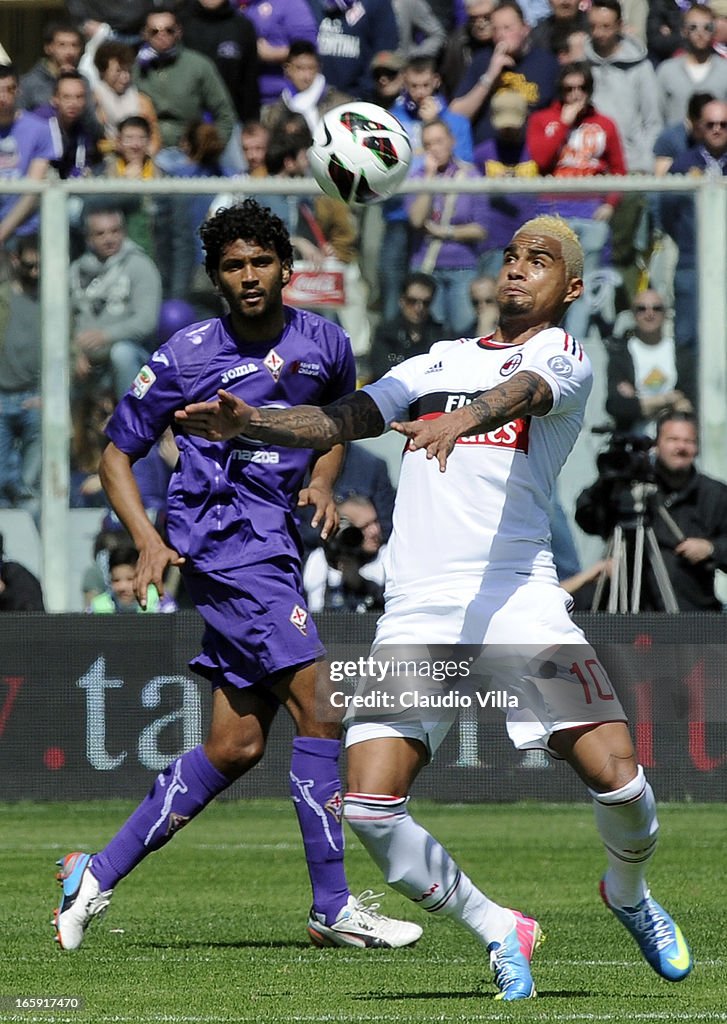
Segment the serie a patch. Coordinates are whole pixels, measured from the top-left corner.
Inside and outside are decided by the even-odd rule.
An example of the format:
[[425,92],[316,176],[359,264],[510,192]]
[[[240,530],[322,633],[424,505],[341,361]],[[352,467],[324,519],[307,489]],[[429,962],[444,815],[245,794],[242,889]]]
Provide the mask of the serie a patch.
[[138,399],[143,398],[156,380],[156,375],[148,365],[144,365],[139,371],[133,382],[131,390],[133,395]]

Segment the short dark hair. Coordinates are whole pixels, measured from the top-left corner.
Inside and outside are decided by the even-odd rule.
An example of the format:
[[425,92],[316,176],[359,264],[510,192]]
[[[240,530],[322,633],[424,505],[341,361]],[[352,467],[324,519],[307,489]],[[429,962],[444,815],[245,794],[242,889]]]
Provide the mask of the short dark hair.
[[309,148],[312,140],[309,133],[295,132],[289,135],[282,134],[275,134],[270,141],[265,156],[265,165],[269,175],[273,176],[279,174],[283,169],[287,158],[295,159],[301,151]]
[[14,241],[15,253],[17,257],[21,257],[26,252],[31,251],[40,252],[40,241],[39,236],[35,231],[26,235],[20,235],[16,236]]
[[692,94],[689,99],[687,107],[687,116],[690,122],[694,123],[700,119],[703,109],[708,103],[713,102],[716,98],[713,94],[706,92],[698,92]]
[[403,296],[411,285],[419,285],[428,288],[433,297],[437,289],[437,282],[433,276],[422,271],[411,271],[404,278],[400,294]]
[[559,92],[562,91],[563,83],[566,77],[573,74],[577,74],[583,76],[585,89],[589,96],[593,95],[594,84],[593,75],[590,67],[587,62],[574,62],[565,63],[561,68],[558,77],[557,83]]
[[117,125],[117,136],[123,129],[133,127],[142,129],[149,136],[151,136],[151,127],[149,121],[144,117],[140,115],[131,115],[121,120]]
[[42,37],[42,41],[44,46],[52,43],[58,34],[74,34],[82,45],[83,41],[82,34],[78,27],[72,22],[68,20],[57,19],[48,22],[44,27]]
[[607,9],[615,13],[619,22],[623,20],[622,8],[619,0],[593,0],[591,10],[599,7]]
[[181,24],[177,8],[171,4],[165,4],[167,5],[156,6],[146,12],[144,24],[148,24],[148,19],[152,16],[163,14],[169,15],[173,17],[177,25]]
[[68,69],[60,72],[56,79],[54,86],[54,95],[58,92],[60,83],[63,81],[80,81],[86,89],[87,80],[84,75],[76,69]]
[[438,68],[437,61],[433,56],[425,55],[418,55],[409,58],[406,62],[405,67],[405,71],[412,71],[416,73],[421,73],[427,71],[434,73],[438,73]]
[[658,440],[660,432],[666,423],[675,421],[689,423],[693,425],[698,436],[699,429],[697,416],[692,412],[671,410],[667,409],[658,415],[656,422],[656,439]]
[[232,207],[220,209],[202,224],[199,231],[205,253],[205,270],[212,279],[217,273],[222,253],[226,246],[238,240],[253,241],[264,248],[271,248],[276,252],[283,267],[291,267],[293,262],[293,251],[288,230],[282,220],[267,207],[263,207],[255,199],[249,198]]
[[101,75],[105,73],[109,66],[111,60],[117,60],[121,67],[126,67],[130,68],[133,65],[135,57],[133,48],[123,43],[116,41],[108,41],[101,44],[95,54],[94,59],[95,66]]
[[8,64],[4,65],[0,64],[0,79],[10,78],[14,78],[16,82],[19,80],[19,75],[16,67],[12,64]]
[[140,554],[135,546],[128,544],[121,544],[110,551],[108,561],[108,567],[109,571],[122,565],[136,566]]
[[527,23],[522,6],[515,0],[501,0],[496,5],[492,13],[499,10],[510,9],[516,14],[523,23]]
[[289,47],[288,54],[284,63],[302,55],[314,56],[319,61],[319,55],[316,45],[311,41],[303,39],[296,39],[291,42]]

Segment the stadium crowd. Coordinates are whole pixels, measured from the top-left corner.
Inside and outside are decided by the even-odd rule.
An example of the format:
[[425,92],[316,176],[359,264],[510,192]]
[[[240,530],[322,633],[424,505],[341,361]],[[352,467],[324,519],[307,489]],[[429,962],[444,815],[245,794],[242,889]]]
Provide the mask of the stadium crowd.
[[[25,72],[0,52],[0,178],[228,178],[225,194],[93,196],[74,206],[71,232],[72,506],[106,508],[98,473],[106,421],[148,354],[177,329],[222,311],[204,270],[197,227],[217,206],[254,194],[254,179],[308,177],[306,150],[323,113],[344,101],[368,99],[392,111],[407,129],[414,151],[411,178],[564,178],[656,174],[723,177],[727,164],[727,0],[702,3],[683,0],[229,0],[179,0],[175,3],[66,0],[67,18],[47,23],[37,61]],[[342,324],[351,337],[361,384],[441,338],[495,329],[493,285],[504,243],[529,216],[558,211],[569,221],[585,251],[585,293],[569,311],[565,327],[585,342],[595,330],[610,356],[607,410],[619,431],[650,430],[663,411],[697,412],[696,244],[693,202],[682,195],[626,194],[548,195],[545,180],[542,194],[401,196],[357,210],[322,195],[260,197],[287,223],[301,274],[335,269],[340,286],[330,305],[311,307]],[[4,252],[0,303],[0,507],[20,507],[39,515],[40,375],[37,200],[9,195],[0,196],[0,239]],[[155,449],[137,470],[147,509],[161,523],[172,451]],[[338,497],[373,499],[361,482]],[[377,507],[381,542],[386,541],[386,511]],[[330,561],[316,576],[320,596]]]

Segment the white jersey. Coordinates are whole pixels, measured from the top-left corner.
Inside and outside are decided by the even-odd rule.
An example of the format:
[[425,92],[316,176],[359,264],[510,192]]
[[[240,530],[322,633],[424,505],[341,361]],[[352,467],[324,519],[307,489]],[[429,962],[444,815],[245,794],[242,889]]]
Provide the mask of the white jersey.
[[503,572],[556,581],[550,542],[549,511],[555,481],[579,434],[592,381],[591,365],[580,343],[559,328],[548,328],[521,345],[496,343],[492,337],[439,342],[425,355],[415,357],[393,368],[379,381],[364,387],[387,421],[433,418],[464,406],[521,370],[535,370],[552,389],[553,403],[548,415],[515,420],[487,433],[460,438],[449,457],[445,474],[441,473],[436,459],[427,459],[425,451],[405,447],[386,562],[386,600],[425,591],[452,595],[477,592],[486,573]]

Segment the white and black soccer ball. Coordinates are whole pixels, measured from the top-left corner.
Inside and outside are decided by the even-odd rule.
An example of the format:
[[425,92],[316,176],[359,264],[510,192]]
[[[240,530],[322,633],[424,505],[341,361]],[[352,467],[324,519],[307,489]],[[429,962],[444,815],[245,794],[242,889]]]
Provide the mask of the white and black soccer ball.
[[394,194],[406,177],[412,158],[411,146],[406,130],[392,114],[377,105],[361,101],[341,105],[327,112],[317,126],[309,153],[310,169],[317,183],[326,194],[352,205],[365,205],[382,201]]

